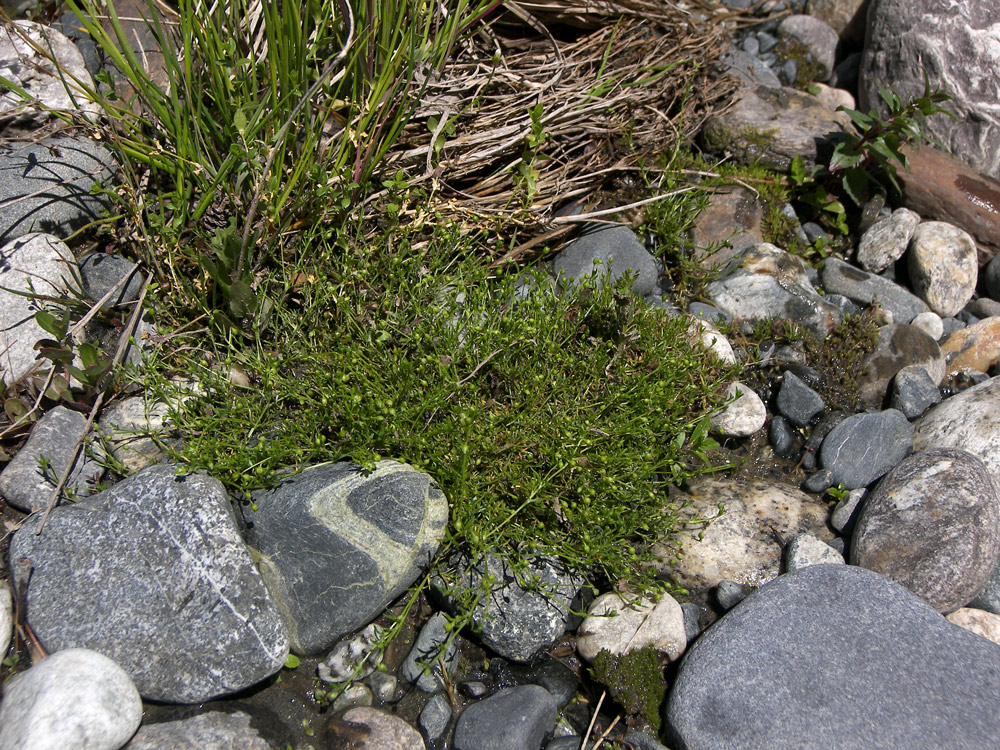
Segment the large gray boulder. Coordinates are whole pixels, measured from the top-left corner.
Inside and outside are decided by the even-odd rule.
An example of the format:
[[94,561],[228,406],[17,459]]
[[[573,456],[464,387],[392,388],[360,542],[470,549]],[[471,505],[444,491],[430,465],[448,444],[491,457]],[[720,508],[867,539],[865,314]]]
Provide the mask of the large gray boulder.
[[949,449],[934,449],[917,453],[904,460],[884,477],[865,500],[855,527],[850,547],[852,563],[875,571],[908,588],[941,612],[947,613],[965,605],[984,589],[1000,557],[1000,502],[987,469],[980,459],[964,451]]
[[406,464],[383,459],[369,472],[350,462],[316,466],[286,480],[273,489],[255,491],[252,496],[257,508],[248,518],[247,542],[255,551],[263,575],[288,624],[292,649],[301,654],[314,654],[330,649],[339,638],[365,625],[414,582],[431,561],[443,537],[449,512],[445,496],[431,477]]
[[926,124],[929,137],[974,167],[994,177],[1000,177],[1000,48],[997,42],[996,21],[997,6],[994,0],[969,0],[959,3],[944,3],[939,0],[871,0],[865,46],[859,78],[859,98],[862,111],[875,108],[886,114],[887,110],[878,93],[878,86],[891,87],[904,99],[923,94],[925,74],[932,89],[943,88],[953,99],[946,105],[957,117],[953,120],[943,115],[932,116]]
[[144,698],[177,703],[196,703],[244,689],[278,672],[288,656],[287,630],[239,535],[227,493],[218,481],[203,474],[182,474],[176,465],[159,465],[141,471],[104,492],[52,511],[40,535],[36,533],[42,515],[31,516],[14,535],[10,548],[11,560],[30,559],[32,566],[12,565],[16,587],[27,581],[28,623],[47,652],[82,646],[107,655],[129,673]]
[[906,748],[910,750],[995,747],[1000,733],[1000,713],[996,712],[995,697],[1000,688],[1000,647],[949,622],[916,595],[873,572],[850,565],[812,565],[783,576],[751,594],[696,640],[682,661],[666,707],[666,719],[676,750],[719,748],[767,748],[771,750],[838,748]]
[[596,287],[601,288],[606,280],[613,283],[627,274],[633,277],[632,292],[637,296],[644,296],[653,292],[659,273],[659,266],[655,258],[649,253],[629,227],[622,225],[587,225],[578,237],[564,248],[554,260],[554,271],[565,285],[573,286],[593,276]]

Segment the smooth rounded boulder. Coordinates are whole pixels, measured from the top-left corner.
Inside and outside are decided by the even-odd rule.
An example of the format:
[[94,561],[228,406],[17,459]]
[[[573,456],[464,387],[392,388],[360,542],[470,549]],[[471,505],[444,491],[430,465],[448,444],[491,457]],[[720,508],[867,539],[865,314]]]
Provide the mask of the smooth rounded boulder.
[[370,472],[351,462],[316,466],[285,480],[273,489],[255,491],[252,497],[257,510],[248,514],[247,542],[254,550],[263,576],[287,621],[293,651],[306,656],[329,650],[339,638],[369,623],[416,580],[436,553],[448,520],[448,507],[444,494],[430,476],[406,464],[383,459]]
[[854,566],[825,564],[806,567],[772,581],[747,597],[700,636],[682,660],[665,711],[671,746],[680,750],[735,748],[799,749],[806,748],[894,748],[928,750],[995,747],[1000,736],[1000,720],[995,697],[1000,691],[1000,646],[952,624],[916,595],[872,571]]
[[851,562],[877,572],[906,587],[944,614],[966,604],[984,589],[1000,555],[1000,503],[988,471],[982,461],[972,454],[960,450],[936,449],[914,454],[904,460],[884,477],[866,499],[855,527],[851,545]]

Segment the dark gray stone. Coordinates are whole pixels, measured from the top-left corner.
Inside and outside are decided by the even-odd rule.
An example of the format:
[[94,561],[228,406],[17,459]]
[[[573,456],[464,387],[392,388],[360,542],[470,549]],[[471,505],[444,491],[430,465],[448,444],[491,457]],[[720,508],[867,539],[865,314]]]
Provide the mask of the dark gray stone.
[[[238,533],[228,497],[220,482],[203,474],[179,474],[180,467],[168,464],[149,467],[103,492],[74,504],[53,509],[41,535],[35,535],[41,516],[31,516],[14,535],[10,549],[11,560],[26,558],[32,561],[27,597],[29,624],[47,652],[82,646],[105,654],[127,671],[145,699],[192,704],[244,689],[279,671],[289,653],[286,627]],[[18,586],[27,573],[23,566],[13,566]]]
[[445,689],[445,680],[442,665],[449,675],[457,665],[458,648],[447,629],[447,618],[441,613],[435,613],[423,626],[415,642],[400,669],[400,676],[408,682],[415,683],[420,690],[427,693],[439,693]]
[[759,53],[764,54],[772,51],[779,44],[779,40],[776,36],[762,31],[757,33],[757,37],[759,45]]
[[860,52],[855,52],[848,55],[841,61],[835,67],[829,83],[833,87],[853,91],[857,83],[860,69],[862,56]]
[[554,271],[564,284],[574,285],[594,275],[596,286],[600,287],[609,279],[613,282],[628,274],[634,277],[632,292],[637,296],[644,296],[654,291],[659,273],[659,265],[628,226],[588,225],[577,239],[568,244],[554,260]]
[[902,99],[921,96],[925,87],[945,90],[952,99],[944,104],[956,115],[954,119],[941,115],[929,117],[924,126],[928,141],[937,143],[975,168],[994,177],[1000,177],[1000,115],[997,111],[997,93],[1000,89],[1000,50],[996,42],[996,3],[992,0],[967,0],[957,7],[939,0],[872,0],[867,19],[867,35],[859,78],[859,109],[865,111],[874,108],[885,116],[888,110],[878,93],[878,87],[892,87]]
[[729,580],[724,579],[719,582],[715,591],[716,601],[724,610],[728,610],[744,599],[753,590],[752,587]]
[[[496,583],[489,596],[481,597],[473,610],[473,621],[478,639],[502,656],[517,662],[528,662],[541,651],[550,647],[570,628],[575,626],[570,610],[580,608],[574,605],[584,581],[583,577],[553,560],[542,558],[533,558],[527,561],[527,569],[521,574],[516,573],[496,556],[491,554],[487,556],[486,571]],[[439,576],[432,577],[431,584],[450,610],[458,609],[462,594],[477,590],[483,578],[483,562],[471,564],[467,557],[458,554],[447,563],[454,573],[449,578],[450,586]]]
[[553,698],[545,689],[535,685],[527,685],[505,689],[484,700],[467,707],[459,717],[454,734],[454,747],[458,750],[540,750],[544,736],[556,725],[557,707]]
[[683,602],[681,606],[684,618],[685,634],[688,645],[695,640],[702,631],[701,624],[701,607],[693,602]]
[[418,720],[420,727],[429,741],[434,742],[440,738],[446,731],[452,715],[452,710],[447,698],[441,695],[434,695],[427,703],[421,712]]
[[525,682],[535,684],[544,688],[551,694],[557,705],[561,709],[569,703],[577,692],[580,686],[580,681],[575,672],[564,664],[551,659],[526,668]]
[[825,294],[826,301],[836,307],[844,314],[858,315],[862,312],[862,308],[854,302],[845,296],[840,294]]
[[876,301],[886,310],[892,313],[894,323],[909,323],[916,315],[931,310],[925,302],[899,285],[880,276],[867,272],[836,258],[827,258],[821,273],[823,286],[827,292],[841,294],[859,304],[866,306]]
[[987,469],[981,460],[969,453],[960,450],[936,449],[917,453],[904,460],[884,477],[865,500],[852,537],[850,562],[875,571],[908,588],[942,613],[947,613],[965,605],[984,589],[1000,557],[1000,502]]
[[935,383],[941,383],[945,374],[945,359],[937,342],[922,330],[914,326],[903,324],[894,324],[880,327],[875,348],[862,364],[857,382],[858,392],[864,404],[871,406],[881,406],[887,393],[891,381],[900,370],[911,365],[922,367]]
[[1000,302],[988,297],[980,297],[970,301],[965,308],[970,314],[982,320],[987,318],[1000,316]]
[[428,475],[396,461],[383,460],[369,473],[348,462],[317,466],[286,480],[273,489],[253,492],[253,499],[258,509],[248,517],[247,543],[259,554],[260,571],[288,621],[292,650],[302,654],[314,654],[328,650],[341,637],[367,624],[413,583],[430,562],[439,545],[447,523],[448,507],[443,493]]
[[92,253],[79,260],[79,267],[84,289],[95,302],[99,300],[123,279],[127,279],[104,305],[105,308],[112,308],[120,304],[136,301],[142,290],[144,274],[135,263],[117,254]]
[[459,686],[459,689],[462,694],[468,697],[477,699],[483,697],[487,694],[488,690],[487,686],[483,682],[476,680],[462,682]]
[[788,58],[784,60],[775,66],[773,69],[777,77],[783,86],[794,86],[798,75],[798,65],[795,59]]
[[795,451],[795,432],[784,417],[779,415],[772,418],[768,427],[768,437],[776,455],[782,458],[789,458],[793,456]]
[[984,288],[989,296],[996,300],[1000,300],[1000,254],[996,254],[984,268],[982,272]]
[[634,730],[629,730],[626,734],[623,740],[637,750],[670,750],[651,737],[646,733]]
[[[65,470],[86,426],[86,416],[58,405],[47,411],[35,425],[26,443],[0,473],[0,495],[12,506],[25,512],[32,512],[47,507],[54,488]],[[77,499],[90,495],[104,472],[99,445],[95,444],[82,449],[66,482],[67,493]],[[48,462],[47,468],[42,468],[42,459]],[[88,450],[93,451],[93,458],[87,457]]]
[[938,387],[927,373],[925,369],[917,366],[909,366],[901,369],[894,377],[891,400],[891,407],[900,411],[909,419],[915,419],[920,416],[931,406],[941,401],[941,394]]
[[913,445],[913,427],[902,413],[893,408],[885,411],[859,414],[848,417],[836,426],[823,441],[818,455],[821,465],[832,472],[834,485],[843,484],[848,490],[866,486],[889,471],[911,452]]
[[572,735],[553,739],[545,745],[545,750],[580,750],[583,742],[583,738],[577,735]]
[[113,180],[117,167],[114,157],[101,143],[82,138],[53,137],[34,143],[9,144],[0,156],[0,244],[32,232],[44,232],[64,237],[98,218],[110,205],[109,197],[90,193],[96,183],[109,185]]
[[251,717],[240,712],[209,711],[186,719],[143,726],[122,750],[222,750],[230,748],[244,750],[271,750],[271,745],[250,725]]
[[802,484],[802,488],[806,491],[811,493],[818,494],[822,493],[834,485],[834,472],[828,469],[822,469],[812,473]]
[[832,527],[842,534],[849,536],[853,531],[857,518],[860,514],[861,502],[865,495],[865,491],[862,487],[851,491],[837,503],[831,515],[830,523]]
[[791,371],[786,370],[783,376],[783,381],[777,397],[776,405],[781,414],[794,425],[800,427],[806,426],[812,418],[823,411],[825,405],[821,396],[817,393]]
[[953,625],[913,593],[871,571],[848,565],[813,565],[782,576],[765,585],[724,616],[687,651],[672,687],[665,713],[670,745],[678,750],[701,748],[767,748],[773,750],[812,748],[906,748],[910,750],[994,747],[1000,734],[1000,714],[995,709],[995,697],[1000,689],[1000,646]]

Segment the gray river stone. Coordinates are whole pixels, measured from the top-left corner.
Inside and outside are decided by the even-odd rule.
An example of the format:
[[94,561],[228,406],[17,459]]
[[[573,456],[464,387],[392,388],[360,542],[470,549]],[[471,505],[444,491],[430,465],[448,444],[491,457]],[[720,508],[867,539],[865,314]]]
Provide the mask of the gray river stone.
[[271,750],[272,746],[250,725],[250,716],[240,712],[228,713],[221,711],[210,711],[190,718],[143,726],[122,750]]
[[718,748],[767,748],[773,750],[836,748],[906,748],[910,750],[995,747],[1000,733],[1000,712],[996,712],[995,697],[1000,691],[1000,646],[952,624],[913,593],[873,572],[855,566],[822,564],[809,566],[783,576],[750,595],[703,634],[686,653],[671,691],[665,714],[673,747],[679,750]]
[[909,323],[919,314],[931,311],[924,301],[901,286],[880,276],[862,270],[848,263],[831,257],[826,260],[822,272],[823,288],[829,293],[840,294],[861,305],[869,305],[876,301],[886,310],[892,313],[894,322],[904,324]]
[[902,413],[892,408],[884,411],[852,415],[835,426],[822,442],[818,458],[823,466],[833,472],[833,484],[842,484],[848,489],[863,487],[882,476],[906,457],[912,450],[913,427]]
[[[54,508],[41,533],[36,535],[40,514],[28,518],[11,540],[11,560],[29,559],[33,563],[27,593],[28,622],[46,651],[85,647],[107,655],[129,672],[144,698],[175,703],[196,703],[244,689],[279,671],[288,654],[287,630],[239,535],[227,493],[218,481],[203,474],[181,474],[179,466],[166,464],[147,468],[103,492],[71,505]],[[12,566],[18,586],[26,575],[25,566]]]
[[606,278],[613,282],[629,273],[634,277],[632,292],[637,296],[644,296],[653,292],[659,273],[657,261],[646,249],[632,230],[625,225],[588,225],[577,238],[566,246],[554,261],[554,271],[565,284],[575,284],[594,275],[596,286],[601,287]]
[[[0,473],[0,494],[12,506],[26,512],[31,512],[47,507],[54,488],[64,472],[79,440],[84,434],[86,416],[63,406],[56,406],[44,414],[34,426],[27,442]],[[65,485],[72,497],[78,499],[92,494],[94,486],[103,476],[104,470],[99,462],[100,450],[96,444],[90,449],[95,451],[93,458],[87,456],[87,446],[80,452]],[[47,467],[43,469],[43,465],[47,460]]]
[[406,464],[383,459],[369,472],[350,462],[316,466],[281,482],[277,487],[252,493],[258,510],[248,515],[247,540],[258,558],[261,572],[288,623],[292,650],[301,654],[316,654],[330,649],[339,638],[358,629],[383,612],[387,605],[409,587],[426,568],[437,551],[448,521],[447,499],[432,478]]
[[36,142],[13,143],[0,156],[0,241],[6,242],[31,232],[47,232],[63,238],[96,219],[110,206],[109,196],[90,192],[97,183],[108,185],[113,181],[117,166],[111,152],[99,142],[83,138],[52,137]]
[[524,685],[504,689],[484,700],[469,706],[461,714],[456,725],[454,736],[454,747],[458,750],[540,750],[543,739],[554,727],[557,716],[557,703],[548,691],[537,685]]
[[850,547],[852,563],[875,571],[913,591],[942,613],[948,613],[965,605],[983,590],[1000,557],[1000,502],[986,467],[980,459],[968,452],[952,449],[935,449],[912,454],[886,475],[866,498],[855,527]]

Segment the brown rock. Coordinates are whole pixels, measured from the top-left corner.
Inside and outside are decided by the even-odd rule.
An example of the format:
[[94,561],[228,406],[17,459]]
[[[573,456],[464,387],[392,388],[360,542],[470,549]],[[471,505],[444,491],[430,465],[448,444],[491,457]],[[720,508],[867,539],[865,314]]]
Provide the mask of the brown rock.
[[979,264],[984,266],[1000,249],[1000,183],[968,166],[958,159],[940,150],[925,145],[917,151],[907,148],[903,149],[910,163],[910,171],[900,169],[898,174],[906,206],[919,214],[926,220],[940,220],[955,224],[971,234],[977,242]]
[[703,128],[702,137],[706,150],[717,153],[730,153],[739,161],[746,163],[758,162],[778,170],[787,170],[796,155],[800,155],[807,166],[814,165],[822,150],[832,150],[831,135],[851,131],[853,126],[846,114],[832,110],[822,105],[816,97],[785,87],[781,88],[759,87],[741,89],[734,105],[723,113],[711,117]]
[[763,242],[761,226],[763,207],[756,195],[744,187],[711,194],[708,204],[695,221],[691,231],[691,238],[696,258],[703,267],[723,266],[742,250]]
[[[156,13],[159,17],[154,20],[163,28],[167,28],[174,19],[165,17],[162,5],[151,4],[146,0],[116,0],[114,7],[121,26],[132,49],[152,82],[165,93],[169,91],[169,77],[166,70],[164,54],[150,26],[153,21],[149,14]],[[128,101],[135,93],[128,79],[119,75],[116,79],[116,91],[121,98]],[[101,22],[104,30],[114,39],[115,33],[108,18],[104,17]],[[135,110],[140,106],[138,101],[133,104]]]
[[945,375],[944,359],[937,342],[917,327],[902,323],[880,327],[876,348],[862,365],[858,380],[860,397],[865,404],[876,406],[881,404],[885,396],[889,383],[899,370],[906,366],[917,365],[925,369],[935,384],[940,384]]
[[974,608],[962,607],[947,615],[947,619],[954,624],[994,642],[1000,644],[1000,615]]
[[1000,317],[989,317],[965,328],[953,332],[941,345],[941,351],[945,356],[947,372],[952,373],[967,370],[986,372],[1000,360]]
[[836,31],[841,40],[859,43],[864,42],[865,22],[868,6],[868,0],[808,0],[806,7],[806,13],[823,21]]

